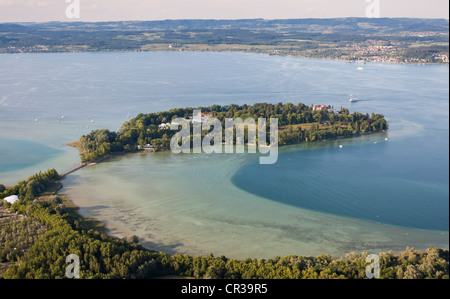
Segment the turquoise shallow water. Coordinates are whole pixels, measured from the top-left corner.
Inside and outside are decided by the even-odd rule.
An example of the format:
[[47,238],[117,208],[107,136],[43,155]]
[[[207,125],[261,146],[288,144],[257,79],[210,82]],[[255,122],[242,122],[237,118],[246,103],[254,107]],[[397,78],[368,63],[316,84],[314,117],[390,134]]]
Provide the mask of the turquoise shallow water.
[[[97,217],[106,223],[116,235],[138,234],[147,247],[172,252],[223,254],[232,257],[271,257],[288,254],[315,255],[323,253],[342,255],[349,251],[369,251],[402,250],[407,246],[425,249],[431,245],[448,247],[449,173],[449,105],[448,66],[423,66],[380,64],[366,64],[363,71],[356,71],[359,65],[344,62],[230,53],[83,53],[0,55],[0,71],[6,75],[0,82],[0,182],[12,184],[40,170],[51,168],[63,171],[79,163],[77,151],[65,145],[96,128],[118,129],[129,116],[179,107],[290,101],[348,107],[352,111],[383,113],[391,124],[390,132],[344,140],[282,147],[277,165],[261,166],[256,155],[176,155],[165,153],[123,156],[71,174],[64,181],[64,192],[88,215]],[[359,103],[348,103],[350,96],[360,98]]]

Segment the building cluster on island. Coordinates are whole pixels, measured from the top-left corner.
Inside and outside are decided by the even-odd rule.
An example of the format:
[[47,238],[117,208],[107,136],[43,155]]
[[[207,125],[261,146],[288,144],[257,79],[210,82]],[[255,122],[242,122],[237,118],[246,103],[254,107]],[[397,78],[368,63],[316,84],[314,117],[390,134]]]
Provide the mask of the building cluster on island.
[[[209,120],[208,119],[214,116],[214,113],[204,113],[198,112],[197,114],[187,119],[186,120],[191,123],[205,123]],[[180,123],[176,122],[172,122],[170,123],[162,123],[159,125],[159,129],[164,130],[170,129],[171,124],[175,125],[181,125]]]
[[[189,123],[206,123],[210,118],[214,116],[214,113],[204,113],[198,112],[198,113],[186,119]],[[328,113],[332,113],[336,115],[340,113],[337,111],[329,105],[315,105],[312,109],[314,113],[315,112],[327,111]],[[170,130],[170,128],[172,124],[176,126],[181,124],[177,122],[172,121],[171,123],[162,123],[158,126],[160,130]],[[154,148],[149,145],[149,149]]]
[[335,110],[335,109],[328,105],[315,105],[313,108],[313,112],[317,112],[326,111],[329,113],[332,113],[338,116],[339,112]]
[[[187,119],[186,120],[190,123],[206,123],[210,118],[214,116],[214,113],[204,113],[198,112],[198,113]],[[162,123],[158,126],[160,130],[170,130],[171,125],[177,126],[182,124],[177,122],[173,121],[170,123]],[[156,147],[150,144],[145,144],[147,145],[143,146],[138,145],[138,150],[152,150]]]
[[[214,113],[204,113],[198,112],[197,114],[192,117],[190,117],[186,120],[191,123],[206,123],[210,118],[214,116]],[[312,110],[315,112],[327,111],[328,113],[332,113],[336,115],[340,113],[337,111],[329,105],[315,105]],[[172,124],[176,126],[177,125],[181,125],[180,123],[176,122],[172,122],[170,123],[162,123],[159,125],[159,129],[164,130],[169,130],[171,125]]]
[[[206,123],[210,118],[214,116],[214,113],[201,113],[200,111],[193,115],[189,117],[185,120],[192,124],[197,123]],[[314,113],[319,113],[326,110],[329,114],[339,115],[339,112],[329,105],[316,105],[311,108]],[[177,126],[182,124],[177,122],[173,121],[170,123],[162,123],[158,126],[160,130],[170,130],[171,125]],[[137,148],[139,150],[154,150],[156,147],[150,144],[143,145],[145,146],[138,145]]]

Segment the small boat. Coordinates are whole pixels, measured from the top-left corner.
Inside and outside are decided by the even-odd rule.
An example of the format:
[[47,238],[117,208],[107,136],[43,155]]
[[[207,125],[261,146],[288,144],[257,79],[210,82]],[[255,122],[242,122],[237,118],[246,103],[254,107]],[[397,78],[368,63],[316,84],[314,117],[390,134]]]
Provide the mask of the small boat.
[[389,138],[385,138],[385,141],[389,141]]
[[376,141],[374,142],[375,146],[378,142]]
[[339,148],[343,148],[343,145],[339,145]]
[[358,67],[357,70],[360,71],[364,70],[364,68],[362,67]]
[[358,99],[354,98],[350,98],[349,102],[353,102],[351,103],[355,102],[358,102]]

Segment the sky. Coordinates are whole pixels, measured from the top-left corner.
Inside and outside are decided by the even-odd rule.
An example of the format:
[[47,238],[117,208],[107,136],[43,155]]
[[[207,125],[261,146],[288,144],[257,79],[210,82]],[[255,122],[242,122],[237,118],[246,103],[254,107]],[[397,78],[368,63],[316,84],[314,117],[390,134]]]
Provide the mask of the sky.
[[[0,0],[0,22],[36,22],[59,21],[82,21],[86,22],[105,21],[148,20],[183,19],[251,19],[255,18],[278,19],[303,18],[366,17],[369,6],[380,10],[368,10],[372,12],[379,11],[379,17],[443,18],[449,19],[449,0],[443,0],[126,0]],[[79,17],[76,13],[75,3],[79,2]]]

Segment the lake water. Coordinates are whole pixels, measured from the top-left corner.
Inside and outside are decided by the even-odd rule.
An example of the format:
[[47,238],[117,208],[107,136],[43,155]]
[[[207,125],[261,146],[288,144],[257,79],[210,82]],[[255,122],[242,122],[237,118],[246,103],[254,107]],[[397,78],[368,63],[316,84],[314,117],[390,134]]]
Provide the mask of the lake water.
[[[0,70],[3,75],[0,81],[0,182],[9,185],[48,167],[63,171],[79,163],[77,151],[65,145],[98,127],[117,131],[123,122],[137,114],[167,110],[175,107],[286,102],[312,104],[330,104],[337,108],[346,107],[352,111],[383,113],[391,125],[389,132],[342,140],[282,147],[277,165],[259,165],[257,155],[175,155],[171,153],[136,154],[117,157],[95,166],[87,167],[65,178],[63,192],[81,207],[81,213],[103,220],[116,236],[136,234],[147,247],[172,253],[209,254],[240,258],[253,257],[268,258],[290,254],[315,255],[326,253],[339,256],[351,251],[376,253],[389,250],[399,251],[410,245],[423,250],[431,245],[449,248],[449,67],[442,65],[355,64],[336,61],[245,54],[140,52],[136,53],[79,53],[0,55]],[[360,98],[358,103],[348,103],[350,97]]]

